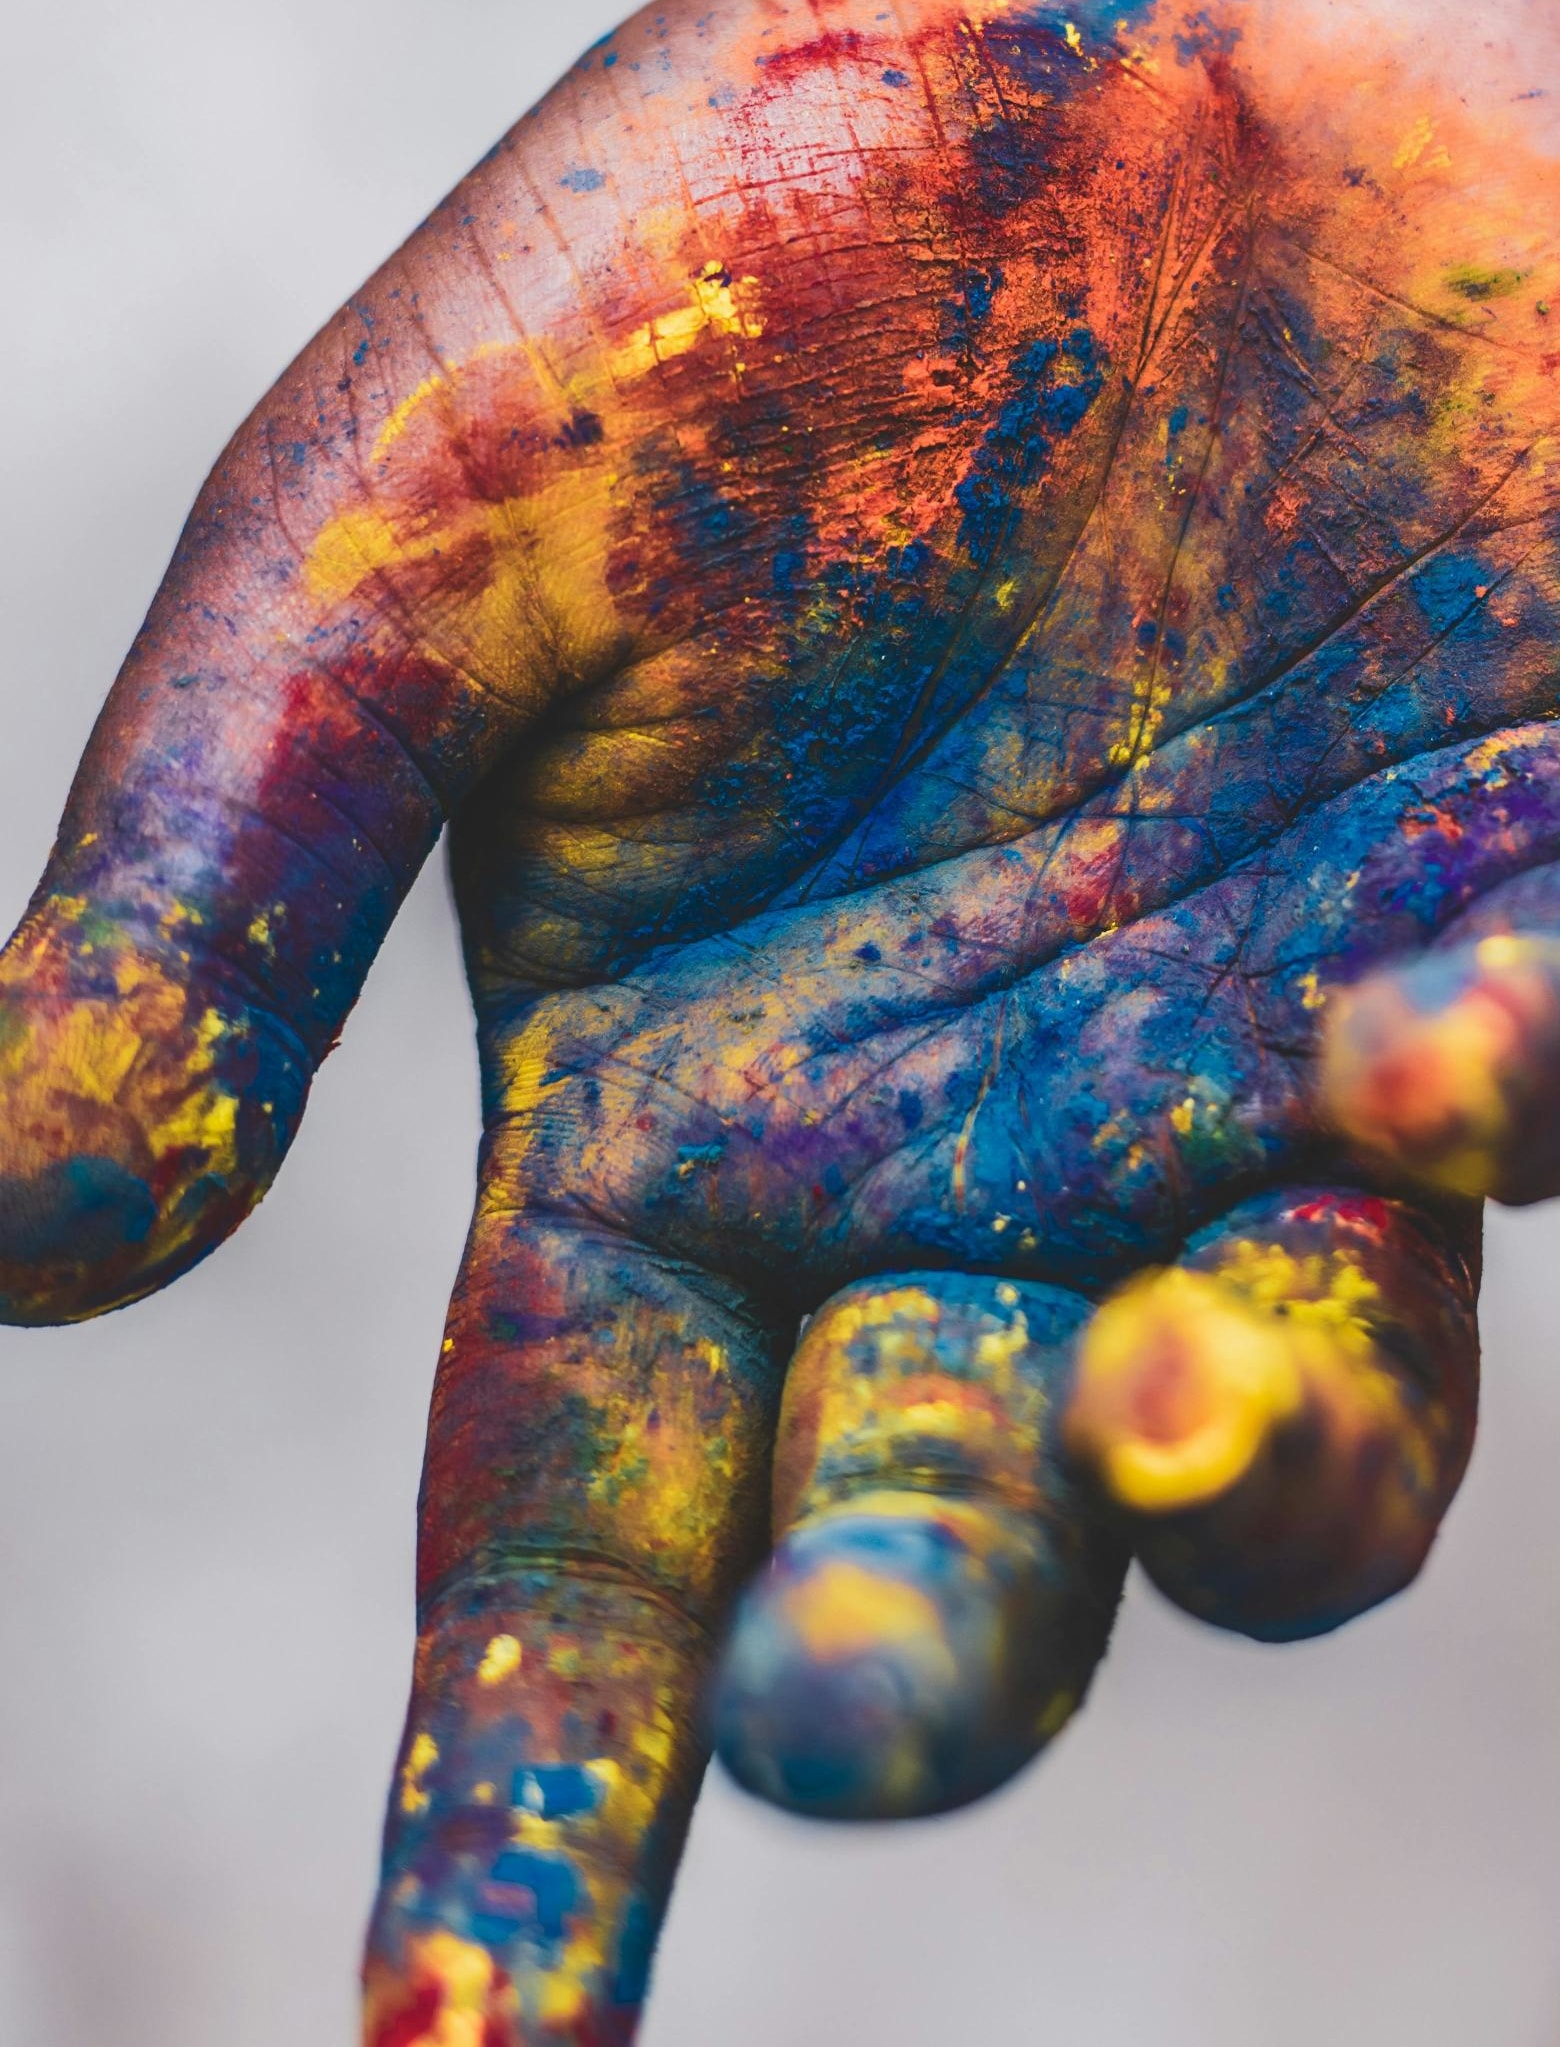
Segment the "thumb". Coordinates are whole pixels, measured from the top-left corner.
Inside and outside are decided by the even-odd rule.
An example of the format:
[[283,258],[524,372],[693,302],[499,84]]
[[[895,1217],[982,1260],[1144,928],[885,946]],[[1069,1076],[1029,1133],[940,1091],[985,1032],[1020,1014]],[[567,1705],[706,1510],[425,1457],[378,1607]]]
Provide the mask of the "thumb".
[[[308,346],[230,442],[201,492],[164,581],[91,736],[44,876],[0,964],[0,1316],[15,1323],[76,1320],[148,1293],[210,1251],[264,1194],[296,1129],[313,1072],[334,1041],[392,918],[452,808],[560,688],[616,654],[622,635],[608,606],[583,621],[601,536],[588,515],[605,463],[592,445],[550,431],[550,405],[504,306],[472,290],[472,221],[502,210],[520,173],[513,140],[492,155]],[[480,387],[457,399],[439,368],[448,359],[484,363]],[[552,243],[528,260],[543,298],[566,258]],[[547,567],[559,552],[570,562],[567,588]]]

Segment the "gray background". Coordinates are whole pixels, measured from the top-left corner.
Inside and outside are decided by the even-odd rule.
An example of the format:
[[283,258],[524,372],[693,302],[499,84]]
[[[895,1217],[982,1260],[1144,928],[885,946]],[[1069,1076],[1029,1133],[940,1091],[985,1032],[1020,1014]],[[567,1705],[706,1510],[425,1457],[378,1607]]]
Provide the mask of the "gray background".
[[[413,1497],[427,1387],[466,1216],[475,1124],[473,1065],[442,874],[429,872],[395,931],[274,1197],[232,1245],[164,1298],[77,1331],[0,1334],[0,2042],[16,2047],[347,2047],[355,1958],[409,1661]],[[1560,2041],[1560,1516],[1553,1500],[1560,1399],[1551,1335],[1560,1280],[1560,1216],[1496,1217],[1489,1248],[1487,1421],[1472,1475],[1426,1583],[1379,1618],[1325,1644],[1268,1653],[1197,1631],[1135,1588],[1091,1710],[1044,1767],[976,1813],[902,1832],[808,1831],[710,1786],[674,1911],[645,2047],[931,2047],[1063,2041],[1070,2047],[1555,2047]],[[5,727],[0,763],[0,916],[21,912],[88,724],[162,569],[189,501],[224,438],[310,331],[583,44],[612,24],[616,0],[271,0],[265,8],[186,0],[59,0],[10,19],[0,81]]]

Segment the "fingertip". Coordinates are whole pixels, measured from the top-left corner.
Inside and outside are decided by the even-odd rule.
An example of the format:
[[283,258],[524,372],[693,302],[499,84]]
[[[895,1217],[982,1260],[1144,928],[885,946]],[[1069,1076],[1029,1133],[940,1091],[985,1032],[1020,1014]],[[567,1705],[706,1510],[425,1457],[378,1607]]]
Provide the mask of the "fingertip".
[[1560,949],[1547,940],[1498,932],[1471,944],[1430,952],[1404,966],[1376,974],[1332,996],[1322,1042],[1319,1093],[1325,1117],[1353,1144],[1428,1185],[1463,1196],[1526,1203],[1560,1191]]
[[102,1153],[84,1152],[49,1161],[33,1173],[0,1170],[0,1323],[21,1327],[61,1326],[90,1319],[137,1302],[184,1275],[229,1237],[264,1195],[272,1177],[220,1171],[193,1174],[184,1186],[168,1191],[155,1166]]
[[300,1115],[310,1072],[298,1046],[262,1016],[187,987],[163,960],[125,947],[71,952],[57,935],[19,955],[15,942],[0,964],[0,1320],[27,1327],[80,1321],[138,1300],[193,1267],[231,1233],[267,1191]]
[[1064,1435],[1073,1455],[1101,1492],[1151,1580],[1179,1607],[1214,1624],[1267,1642],[1321,1635],[1404,1589],[1418,1573],[1468,1458],[1476,1403],[1477,1346],[1471,1273],[1398,1203],[1304,1190],[1252,1203],[1191,1241],[1183,1265],[1130,1282],[1100,1308],[1084,1338]]
[[744,1600],[713,1689],[712,1733],[722,1763],[741,1786],[769,1802],[811,1818],[866,1819],[919,1817],[966,1805],[1008,1780],[1072,1717],[1107,1629],[1083,1656],[1057,1657],[1056,1626],[1049,1625],[1040,1563],[1028,1533],[1000,1511],[956,1501],[887,1494],[823,1516],[791,1532]]
[[1290,1526],[1279,1501],[1287,1449],[1303,1440],[1319,1384],[1338,1379],[1342,1365],[1329,1339],[1290,1323],[1212,1273],[1177,1266],[1131,1282],[1102,1306],[1080,1347],[1078,1376],[1063,1431],[1071,1452],[1133,1534],[1136,1557],[1158,1589],[1185,1611],[1226,1629],[1265,1641],[1296,1639],[1328,1631],[1349,1616],[1329,1594],[1317,1598],[1310,1549],[1316,1530]]
[[1303,1383],[1290,1332],[1211,1274],[1175,1267],[1133,1281],[1102,1305],[1081,1341],[1075,1386],[1063,1428],[1069,1448],[1093,1472],[1115,1504],[1129,1511],[1160,1514],[1200,1507],[1240,1483],[1276,1427],[1299,1410]]

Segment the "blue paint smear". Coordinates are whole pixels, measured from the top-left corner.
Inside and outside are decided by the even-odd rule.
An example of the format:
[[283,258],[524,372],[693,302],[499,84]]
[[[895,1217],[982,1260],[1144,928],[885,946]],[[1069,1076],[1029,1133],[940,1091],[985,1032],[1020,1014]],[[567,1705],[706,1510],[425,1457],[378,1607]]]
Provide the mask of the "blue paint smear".
[[81,1259],[109,1256],[122,1245],[145,1242],[157,1217],[157,1204],[145,1184],[116,1161],[105,1157],[79,1156],[49,1166],[30,1180],[30,1199],[24,1211],[9,1223],[9,1240],[37,1258],[66,1253]]
[[658,1927],[656,1918],[643,1898],[635,1896],[626,1909],[619,1941],[617,1973],[613,1986],[613,2001],[620,2007],[636,2008],[643,2002],[648,1984]]
[[1177,32],[1174,39],[1178,60],[1183,64],[1213,56],[1228,56],[1241,39],[1238,27],[1216,23],[1206,8],[1187,19],[1182,30]]
[[[1014,495],[1034,483],[1048,466],[1055,439],[1070,435],[1088,412],[1104,383],[1092,332],[1080,327],[1061,345],[1048,337],[1034,341],[1016,357],[1011,373],[1016,389],[1003,405],[954,493],[964,515],[961,537],[976,563],[988,562],[1002,540],[1015,513]],[[1057,373],[1066,367],[1074,372],[1063,380]]]
[[521,1849],[504,1850],[492,1867],[493,1882],[529,1889],[535,1901],[534,1913],[523,1916],[489,1912],[482,1914],[504,1928],[499,1938],[504,1940],[522,1923],[536,1927],[545,1937],[558,1938],[564,1933],[566,1920],[578,1902],[579,1885],[575,1869],[564,1857]]
[[1438,632],[1447,630],[1478,601],[1476,592],[1495,581],[1495,570],[1476,553],[1448,547],[1421,564],[1412,579],[1413,594],[1432,629]]
[[601,1791],[600,1782],[581,1766],[565,1764],[538,1765],[516,1769],[512,1779],[511,1805],[537,1813],[544,1819],[550,1820],[593,1813],[600,1803]]

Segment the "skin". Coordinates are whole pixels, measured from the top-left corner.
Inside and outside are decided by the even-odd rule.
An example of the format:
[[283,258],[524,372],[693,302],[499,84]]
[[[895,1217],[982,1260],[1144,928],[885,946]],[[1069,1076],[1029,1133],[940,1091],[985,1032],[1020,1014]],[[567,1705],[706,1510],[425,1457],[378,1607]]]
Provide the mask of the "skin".
[[1560,592],[1560,129],[1542,93],[1560,38],[1536,9],[1422,10],[1410,36],[1373,8],[1131,5],[1061,13],[993,0],[735,0],[648,11],[583,59],[307,348],[220,457],[87,751],[43,882],[0,963],[0,1302],[15,1323],[70,1321],[136,1300],[211,1251],[266,1191],[379,940],[446,821],[481,1049],[486,1125],[475,1211],[440,1361],[420,1512],[418,1655],[364,1977],[368,2047],[627,2041],[708,1745],[761,1796],[822,1816],[922,1814],[993,1789],[1060,1731],[1086,1691],[1131,1554],[1188,1611],[1268,1640],[1335,1627],[1413,1577],[1467,1461],[1474,1421],[1479,1202],[1560,1189],[1560,756],[1553,728]]

